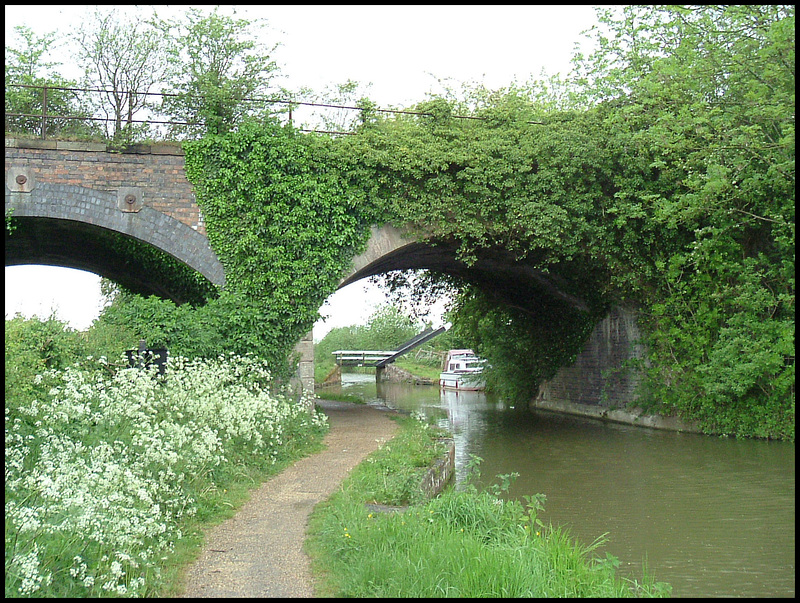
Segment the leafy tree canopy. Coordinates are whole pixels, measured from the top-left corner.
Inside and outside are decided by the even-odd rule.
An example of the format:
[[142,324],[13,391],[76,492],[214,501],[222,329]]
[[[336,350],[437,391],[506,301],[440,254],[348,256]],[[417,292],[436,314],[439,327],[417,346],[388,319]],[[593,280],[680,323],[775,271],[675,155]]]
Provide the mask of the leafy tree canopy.
[[[16,26],[14,30],[15,35],[5,43],[5,91],[6,133],[31,133],[42,134],[41,118],[34,117],[42,114],[45,101],[42,90],[28,87],[36,86],[77,87],[76,82],[65,78],[57,73],[59,63],[50,59],[60,42],[58,35],[52,31],[39,37],[27,26]],[[51,90],[47,91],[46,105],[50,115],[69,116],[89,115],[91,111],[75,92],[67,90]],[[44,134],[48,136],[61,135],[90,135],[98,130],[90,122],[74,119],[68,120],[51,118],[46,122]],[[9,117],[8,113],[23,115]]]
[[104,90],[99,96],[99,109],[111,120],[107,123],[107,132],[116,139],[122,137],[131,142],[137,134],[141,135],[148,128],[132,123],[135,115],[152,104],[148,95],[165,78],[165,58],[166,40],[147,18],[140,16],[123,20],[115,9],[96,9],[92,17],[84,22],[73,35],[78,47],[77,59],[85,71],[84,81],[86,87]]
[[340,349],[353,350],[393,350],[419,333],[423,328],[420,322],[415,320],[408,316],[399,308],[389,303],[379,306],[367,320],[365,324],[333,328],[315,347],[315,353],[323,362],[331,357],[332,352]]
[[614,220],[625,225],[626,232],[651,232],[628,261],[642,267],[627,280],[641,292],[650,345],[652,394],[662,405],[701,420],[707,428],[722,432],[793,433],[794,405],[794,6],[694,6],[690,7],[626,7],[620,16],[601,11],[601,21],[614,35],[599,38],[598,52],[578,64],[583,72],[587,101],[605,100],[598,109],[610,139],[619,148],[632,147],[658,178],[646,187],[636,178],[617,179],[624,185],[615,194]]
[[[278,92],[273,83],[278,74],[278,66],[271,56],[278,45],[269,46],[262,43],[265,21],[238,19],[221,14],[217,7],[207,14],[191,7],[180,20],[158,20],[157,26],[163,37],[174,41],[167,47],[168,75],[165,91],[174,95],[164,97],[162,111],[172,119],[201,125],[176,127],[173,133],[205,131],[215,135],[227,131],[248,115],[261,114],[274,108],[264,97]],[[261,99],[256,105],[250,100],[257,97]]]

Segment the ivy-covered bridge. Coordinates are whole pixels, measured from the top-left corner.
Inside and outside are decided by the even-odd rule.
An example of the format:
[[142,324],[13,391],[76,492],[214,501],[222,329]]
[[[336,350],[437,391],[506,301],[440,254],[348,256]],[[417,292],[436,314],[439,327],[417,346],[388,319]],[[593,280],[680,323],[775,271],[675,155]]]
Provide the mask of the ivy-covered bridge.
[[[144,250],[155,248],[172,256],[216,285],[225,286],[224,268],[207,240],[203,216],[185,172],[183,151],[175,144],[134,145],[117,151],[101,143],[16,139],[6,139],[6,213],[13,215],[16,227],[12,236],[6,235],[6,265],[47,264],[87,270],[118,282],[134,292],[167,298],[179,303],[188,301],[179,277],[154,270]],[[352,268],[340,282],[340,288],[366,277],[397,270],[427,269],[464,277],[494,295],[499,303],[533,311],[545,295],[581,311],[586,309],[585,301],[561,289],[558,276],[545,274],[501,251],[485,252],[469,265],[458,259],[456,245],[444,243],[430,245],[393,226],[372,227],[366,250],[353,259]],[[612,375],[627,360],[641,355],[634,318],[631,312],[617,307],[598,327],[576,363],[543,386],[537,397],[541,405],[598,404],[605,393],[613,392],[616,401],[632,397],[636,380]],[[302,357],[299,372],[304,389],[313,389],[313,345],[309,334],[296,347]]]
[[[120,310],[119,324],[131,323],[123,312],[140,303],[155,306],[154,335],[167,324],[171,343],[190,354],[255,351],[288,377],[287,354],[317,318],[319,306],[337,286],[389,270],[430,268],[434,285],[455,284],[459,291],[452,318],[457,330],[491,360],[490,384],[518,405],[538,394],[539,400],[624,405],[637,378],[621,378],[624,359],[641,357],[641,402],[656,412],[698,420],[707,432],[794,439],[795,228],[794,9],[788,6],[734,6],[701,9],[634,7],[623,15],[604,14],[601,22],[622,41],[577,58],[575,78],[534,81],[494,91],[470,84],[402,110],[378,108],[366,98],[351,106],[315,105],[355,113],[311,119],[327,129],[309,137],[291,108],[315,104],[288,99],[222,97],[214,83],[211,99],[195,94],[152,105],[154,121],[134,119],[134,110],[101,118],[57,100],[78,91],[104,94],[109,91],[34,85],[26,69],[6,113],[6,132],[99,136],[97,122],[112,121],[116,145],[145,136],[186,136],[185,156],[151,145],[118,152],[99,145],[53,141],[6,141],[7,208],[14,209],[16,230],[7,239],[6,263],[40,262],[88,269],[110,277],[133,291],[190,303],[198,312],[175,311],[172,303],[137,299]],[[624,43],[632,22],[641,34],[634,48]],[[146,94],[129,89],[128,100]],[[386,223],[408,229],[373,228]],[[646,340],[647,354],[635,346]]]

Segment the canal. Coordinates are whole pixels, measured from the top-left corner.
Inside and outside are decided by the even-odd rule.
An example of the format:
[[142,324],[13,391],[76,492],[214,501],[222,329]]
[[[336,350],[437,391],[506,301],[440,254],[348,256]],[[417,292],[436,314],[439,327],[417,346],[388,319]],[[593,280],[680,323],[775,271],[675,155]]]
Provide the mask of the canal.
[[618,557],[622,576],[641,577],[644,563],[655,580],[671,583],[674,597],[793,597],[795,592],[795,456],[793,443],[730,439],[655,430],[508,407],[482,392],[440,392],[437,386],[376,383],[373,375],[345,374],[342,386],[328,391],[357,394],[368,402],[410,412],[418,410],[453,432],[456,443],[457,480],[462,481],[471,455],[481,457],[482,484],[494,483],[496,474],[520,473],[508,493],[512,498],[541,492],[547,497],[542,522],[565,526],[585,545],[604,535],[607,541],[597,552]]

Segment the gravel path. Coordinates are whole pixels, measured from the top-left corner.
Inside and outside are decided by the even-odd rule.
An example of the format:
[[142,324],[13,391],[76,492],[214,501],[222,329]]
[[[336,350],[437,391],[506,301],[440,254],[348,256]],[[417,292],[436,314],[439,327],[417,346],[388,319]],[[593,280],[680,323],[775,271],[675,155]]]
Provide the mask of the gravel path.
[[309,562],[303,550],[307,520],[315,505],[329,496],[356,465],[394,435],[398,425],[386,416],[388,411],[365,405],[318,400],[318,404],[329,417],[330,429],[324,440],[327,447],[323,452],[301,459],[254,491],[250,499],[234,517],[211,529],[207,536],[204,551],[187,572],[186,589],[182,597],[314,597]]

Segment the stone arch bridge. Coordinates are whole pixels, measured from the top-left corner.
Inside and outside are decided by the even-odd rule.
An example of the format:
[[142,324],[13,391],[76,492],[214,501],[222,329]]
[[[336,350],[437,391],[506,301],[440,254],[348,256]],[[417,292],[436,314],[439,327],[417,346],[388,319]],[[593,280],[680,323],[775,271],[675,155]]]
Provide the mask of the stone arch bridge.
[[[112,151],[103,143],[6,138],[6,214],[10,210],[20,226],[11,238],[6,234],[6,265],[43,264],[87,270],[112,279],[134,291],[182,302],[180,291],[110,243],[120,234],[143,242],[165,252],[204,275],[211,282],[222,287],[226,279],[222,265],[208,243],[202,214],[184,171],[184,152],[175,144],[132,145],[123,151]],[[455,247],[442,244],[433,246],[406,236],[395,227],[373,227],[367,250],[353,260],[353,268],[342,280],[340,288],[363,278],[395,270],[428,269],[462,276],[482,286],[501,302],[524,309],[533,307],[544,293],[581,310],[587,308],[583,301],[561,290],[557,277],[546,275],[500,252],[482,255],[472,267],[457,260]],[[633,311],[616,307],[600,324],[575,364],[565,368],[536,394],[535,403],[543,406],[598,405],[607,397],[619,404],[633,397],[637,379],[622,376],[612,377],[625,360],[641,356]],[[302,358],[298,373],[301,387],[313,391],[313,344],[310,333],[297,346]]]

